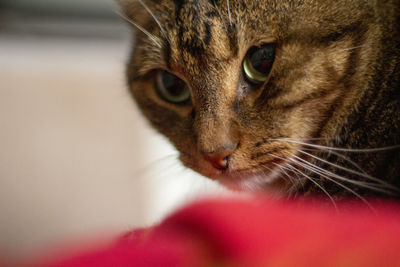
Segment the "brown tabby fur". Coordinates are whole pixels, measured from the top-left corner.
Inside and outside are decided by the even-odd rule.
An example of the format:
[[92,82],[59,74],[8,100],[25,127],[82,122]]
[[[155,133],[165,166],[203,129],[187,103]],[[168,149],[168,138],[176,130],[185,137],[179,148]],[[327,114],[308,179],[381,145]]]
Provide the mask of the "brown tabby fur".
[[[399,197],[399,191],[387,184],[400,187],[400,153],[398,147],[376,151],[338,151],[297,144],[293,140],[311,144],[350,149],[380,148],[400,144],[400,0],[232,0],[228,1],[194,0],[149,0],[141,2],[134,0],[120,0],[125,16],[152,34],[156,42],[137,29],[137,41],[128,65],[127,74],[130,89],[140,108],[153,125],[172,142],[180,153],[180,159],[186,166],[229,187],[246,190],[262,190],[271,188],[292,194],[306,193],[327,194],[337,197],[349,195],[368,196]],[[260,88],[255,88],[243,78],[242,61],[249,48],[265,43],[274,43],[276,47],[276,58],[268,81]],[[161,99],[154,90],[154,78],[157,69],[164,69],[178,76],[190,86],[192,103],[184,105],[171,104]],[[228,170],[222,171],[214,168],[203,156],[228,149],[233,150]],[[317,167],[305,167],[291,161],[293,154]],[[162,30],[144,6],[152,11],[162,26]],[[353,170],[353,172],[330,165],[324,160]],[[320,158],[316,159],[298,150],[309,153]],[[272,140],[278,138],[288,138],[292,140]],[[318,172],[318,167],[330,172]],[[371,176],[383,181],[370,180]]]

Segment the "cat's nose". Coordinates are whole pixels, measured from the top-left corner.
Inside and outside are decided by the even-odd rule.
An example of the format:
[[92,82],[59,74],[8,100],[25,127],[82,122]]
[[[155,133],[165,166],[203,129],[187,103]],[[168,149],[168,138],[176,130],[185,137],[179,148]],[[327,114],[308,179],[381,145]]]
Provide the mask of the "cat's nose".
[[232,155],[234,151],[233,149],[225,149],[221,151],[214,153],[206,153],[204,154],[204,158],[211,163],[213,167],[219,170],[225,170],[229,168],[229,162]]

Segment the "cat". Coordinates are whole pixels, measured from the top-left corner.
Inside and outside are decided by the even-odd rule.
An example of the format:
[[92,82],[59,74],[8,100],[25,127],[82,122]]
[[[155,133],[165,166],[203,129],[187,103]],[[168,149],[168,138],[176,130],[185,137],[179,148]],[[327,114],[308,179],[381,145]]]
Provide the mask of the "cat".
[[136,31],[137,40],[127,66],[127,79],[130,91],[144,115],[159,132],[166,136],[179,152],[179,160],[189,168],[232,189],[256,192],[280,192],[288,196],[309,195],[325,195],[331,199],[353,196],[363,199],[369,197],[400,198],[400,0],[199,0],[120,0],[122,11],[121,15]]

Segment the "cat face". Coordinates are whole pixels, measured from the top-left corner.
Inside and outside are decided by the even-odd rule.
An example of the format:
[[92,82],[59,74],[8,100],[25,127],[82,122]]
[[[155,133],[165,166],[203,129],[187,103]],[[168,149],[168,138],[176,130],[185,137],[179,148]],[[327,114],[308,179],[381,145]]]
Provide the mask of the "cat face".
[[304,142],[330,144],[358,102],[366,81],[365,76],[376,51],[366,44],[372,34],[369,22],[373,17],[371,9],[359,1],[338,1],[240,0],[220,1],[198,0],[122,1],[125,17],[138,29],[136,45],[129,62],[127,74],[131,91],[139,106],[152,125],[168,138],[180,153],[180,159],[184,165],[231,188],[249,190],[261,190],[269,188],[286,189],[301,183],[301,179],[295,179],[303,171],[299,164],[290,180],[285,177],[285,173],[292,172],[293,160],[300,162],[309,156],[298,152]]

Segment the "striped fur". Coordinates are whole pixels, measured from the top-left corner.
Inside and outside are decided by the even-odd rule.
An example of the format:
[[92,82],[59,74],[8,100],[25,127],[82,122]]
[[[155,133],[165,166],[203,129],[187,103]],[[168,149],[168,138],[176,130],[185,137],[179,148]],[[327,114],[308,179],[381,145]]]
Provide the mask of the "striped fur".
[[[377,148],[400,145],[400,16],[400,1],[396,0],[229,0],[150,0],[144,1],[120,0],[125,15],[151,34],[152,38],[140,31],[127,68],[127,77],[130,89],[139,106],[152,125],[168,138],[181,154],[180,159],[187,166],[208,177],[235,189],[262,190],[272,189],[292,194],[308,193],[323,194],[335,197],[350,195],[365,196],[400,197],[397,189],[400,185],[400,150],[396,147],[375,151],[354,151],[350,149]],[[265,43],[275,43],[276,57],[269,79],[258,89],[243,77],[242,62],[249,48]],[[154,77],[157,69],[164,69],[178,76],[189,85],[191,92],[191,104],[175,105],[160,99],[154,90]],[[204,157],[204,153],[212,153],[233,145],[235,147],[228,170],[216,170]],[[331,182],[332,173],[345,179]],[[339,153],[321,146],[345,149]],[[383,182],[371,181],[368,177],[375,177]],[[343,169],[325,162],[341,165]],[[310,152],[315,158],[301,152]]]

